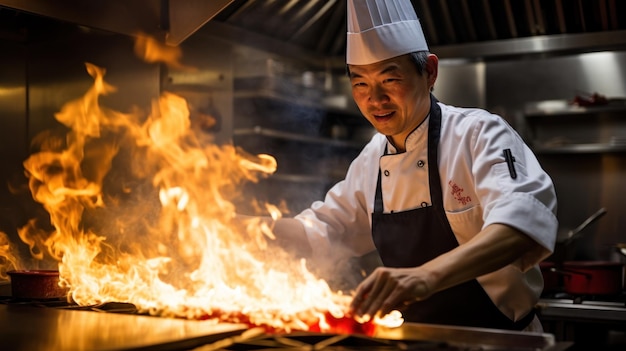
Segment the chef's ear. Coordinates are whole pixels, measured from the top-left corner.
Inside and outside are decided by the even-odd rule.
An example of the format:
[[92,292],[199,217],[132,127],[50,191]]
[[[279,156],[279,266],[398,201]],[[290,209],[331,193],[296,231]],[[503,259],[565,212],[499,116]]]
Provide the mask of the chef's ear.
[[437,77],[438,73],[438,58],[437,56],[433,54],[429,54],[427,60],[425,68],[425,71],[427,75],[428,83],[430,90],[433,90]]

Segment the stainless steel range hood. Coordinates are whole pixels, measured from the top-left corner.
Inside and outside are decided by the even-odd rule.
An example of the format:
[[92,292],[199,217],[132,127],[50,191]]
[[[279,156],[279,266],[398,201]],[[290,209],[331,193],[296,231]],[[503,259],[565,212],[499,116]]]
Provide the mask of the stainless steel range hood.
[[149,35],[169,45],[178,45],[201,27],[234,0],[187,0],[183,1],[171,0],[66,0],[0,0],[0,6],[6,7],[87,27],[133,36],[142,33]]

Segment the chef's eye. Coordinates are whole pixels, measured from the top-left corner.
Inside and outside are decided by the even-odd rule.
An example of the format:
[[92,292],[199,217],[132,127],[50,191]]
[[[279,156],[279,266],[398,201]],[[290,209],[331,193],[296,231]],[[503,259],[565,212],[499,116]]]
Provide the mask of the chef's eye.
[[397,78],[387,78],[382,81],[385,83],[391,83],[401,80]]

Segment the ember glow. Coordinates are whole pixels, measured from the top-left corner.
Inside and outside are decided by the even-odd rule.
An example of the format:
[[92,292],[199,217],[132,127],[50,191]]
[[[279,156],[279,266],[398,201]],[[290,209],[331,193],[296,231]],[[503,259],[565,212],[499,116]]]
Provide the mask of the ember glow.
[[[143,313],[161,316],[249,324],[275,331],[372,332],[372,323],[359,323],[346,314],[351,297],[339,291],[333,291],[325,281],[314,276],[307,268],[306,262],[275,246],[268,247],[268,241],[274,240],[270,221],[238,216],[234,203],[243,184],[271,175],[278,165],[271,155],[252,155],[231,145],[202,144],[191,129],[187,102],[182,97],[165,92],[153,104],[150,113],[124,113],[101,106],[98,101],[100,96],[115,93],[116,89],[104,80],[106,69],[87,63],[86,68],[94,83],[82,98],[67,103],[54,117],[68,129],[60,139],[48,134],[36,138],[40,150],[23,162],[32,196],[49,214],[50,226],[43,226],[34,220],[19,230],[20,239],[29,246],[33,258],[40,259],[46,254],[58,262],[61,285],[69,289],[69,299],[80,305],[120,302],[132,303]],[[22,268],[6,239],[0,241],[0,257],[4,267]],[[275,220],[282,215],[277,206],[270,204],[254,204]]]

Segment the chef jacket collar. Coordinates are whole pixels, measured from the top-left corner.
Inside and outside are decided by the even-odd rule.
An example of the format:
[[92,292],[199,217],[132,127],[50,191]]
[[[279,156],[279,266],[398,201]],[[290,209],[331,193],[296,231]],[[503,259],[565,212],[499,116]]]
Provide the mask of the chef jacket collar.
[[[414,150],[420,145],[420,140],[428,137],[428,123],[430,115],[429,113],[424,120],[407,136],[406,143],[405,147],[407,152]],[[394,146],[389,137],[387,137],[387,154],[397,154],[398,152],[397,148]]]

